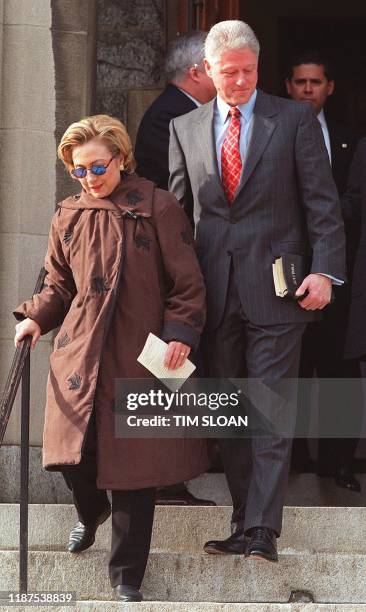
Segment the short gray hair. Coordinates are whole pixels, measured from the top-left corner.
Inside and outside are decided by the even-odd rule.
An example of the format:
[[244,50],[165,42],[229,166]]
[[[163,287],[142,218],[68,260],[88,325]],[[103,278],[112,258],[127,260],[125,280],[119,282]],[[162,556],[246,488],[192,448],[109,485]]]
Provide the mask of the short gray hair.
[[223,52],[230,49],[239,49],[245,47],[249,47],[258,57],[260,49],[259,43],[251,27],[243,21],[237,20],[226,20],[215,24],[208,33],[205,44],[205,55],[208,61],[212,63],[219,60]]
[[191,33],[183,35],[174,40],[169,45],[165,65],[165,71],[168,81],[178,81],[183,79],[186,75],[188,71],[192,66],[196,65],[203,68],[204,52],[204,48],[207,32],[196,31]]

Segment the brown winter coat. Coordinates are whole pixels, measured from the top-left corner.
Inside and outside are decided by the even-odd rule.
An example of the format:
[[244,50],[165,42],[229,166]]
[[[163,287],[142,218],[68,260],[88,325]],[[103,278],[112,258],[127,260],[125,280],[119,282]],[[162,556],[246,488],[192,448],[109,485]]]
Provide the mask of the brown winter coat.
[[60,203],[52,221],[45,266],[48,272],[44,290],[17,308],[14,314],[19,319],[30,317],[40,324],[42,335],[61,325],[55,340],[50,362],[45,420],[43,454],[44,466],[49,469],[80,462],[82,446],[91,413],[95,408],[98,440],[98,487],[109,489],[132,489],[171,484],[195,477],[208,467],[204,441],[191,439],[121,439],[114,436],[114,378],[149,378],[149,372],[136,361],[150,331],[167,341],[178,340],[196,349],[204,322],[204,289],[202,277],[193,247],[191,229],[173,194],[157,189],[150,181],[131,175],[122,177],[121,185],[107,199],[95,199],[83,192]]

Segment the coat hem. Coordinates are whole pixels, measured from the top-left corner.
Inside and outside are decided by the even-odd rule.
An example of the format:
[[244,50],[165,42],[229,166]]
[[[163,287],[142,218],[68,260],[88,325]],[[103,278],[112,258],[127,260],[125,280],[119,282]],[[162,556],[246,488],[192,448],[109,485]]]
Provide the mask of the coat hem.
[[205,467],[200,467],[199,470],[194,470],[189,473],[185,473],[180,477],[175,476],[164,480],[160,479],[153,481],[150,479],[146,479],[138,481],[134,481],[133,486],[131,486],[131,481],[121,482],[105,481],[97,478],[97,488],[105,490],[133,490],[156,487],[168,486],[176,484],[183,481],[187,481],[195,478],[201,475],[209,469],[209,463],[208,461]]
[[74,460],[52,462],[48,461],[47,462],[43,461],[43,468],[47,471],[62,471],[62,468],[67,467],[72,467],[80,464],[81,459],[81,455],[79,452],[79,454],[75,456]]

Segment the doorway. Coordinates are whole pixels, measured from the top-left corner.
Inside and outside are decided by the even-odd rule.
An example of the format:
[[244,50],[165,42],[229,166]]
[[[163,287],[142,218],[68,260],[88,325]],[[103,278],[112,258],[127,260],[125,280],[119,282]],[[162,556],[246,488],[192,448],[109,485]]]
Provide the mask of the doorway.
[[319,50],[329,58],[334,68],[336,90],[327,103],[327,112],[334,120],[352,127],[360,135],[366,134],[366,2],[362,0],[350,0],[346,3],[338,1],[322,0],[314,4],[304,0],[275,0],[263,0],[259,2],[240,0],[240,18],[249,23],[255,31],[261,43],[260,72],[259,86],[269,93],[286,96],[284,81],[290,59],[295,53],[308,49]]

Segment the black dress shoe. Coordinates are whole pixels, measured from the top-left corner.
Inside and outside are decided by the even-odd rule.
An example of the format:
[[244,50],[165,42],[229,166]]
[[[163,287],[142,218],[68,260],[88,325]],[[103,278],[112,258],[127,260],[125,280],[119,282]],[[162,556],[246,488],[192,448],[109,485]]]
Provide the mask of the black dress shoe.
[[167,488],[163,488],[158,490],[156,500],[156,505],[172,505],[195,506],[216,506],[216,503],[214,501],[197,498],[186,489],[177,492],[173,492]]
[[113,587],[114,598],[120,601],[125,602],[139,602],[143,599],[142,595],[138,589],[130,585],[123,584]]
[[93,525],[85,525],[79,521],[71,531],[70,534],[68,547],[68,551],[72,553],[76,553],[84,551],[94,544],[95,536],[98,526],[105,522],[109,517],[111,513],[111,509],[109,505],[105,511],[101,514]]
[[278,558],[275,532],[271,529],[264,527],[254,527],[249,531],[250,539],[246,551],[246,557],[257,559],[262,559],[270,561],[277,562]]
[[213,554],[230,555],[237,554],[241,555],[245,554],[248,541],[243,529],[238,529],[240,530],[235,531],[231,536],[224,540],[212,540],[205,543],[203,548],[206,553]]
[[361,490],[361,485],[352,472],[347,468],[340,468],[336,473],[334,477],[335,479],[335,483],[340,487],[348,489],[353,491],[360,492]]

